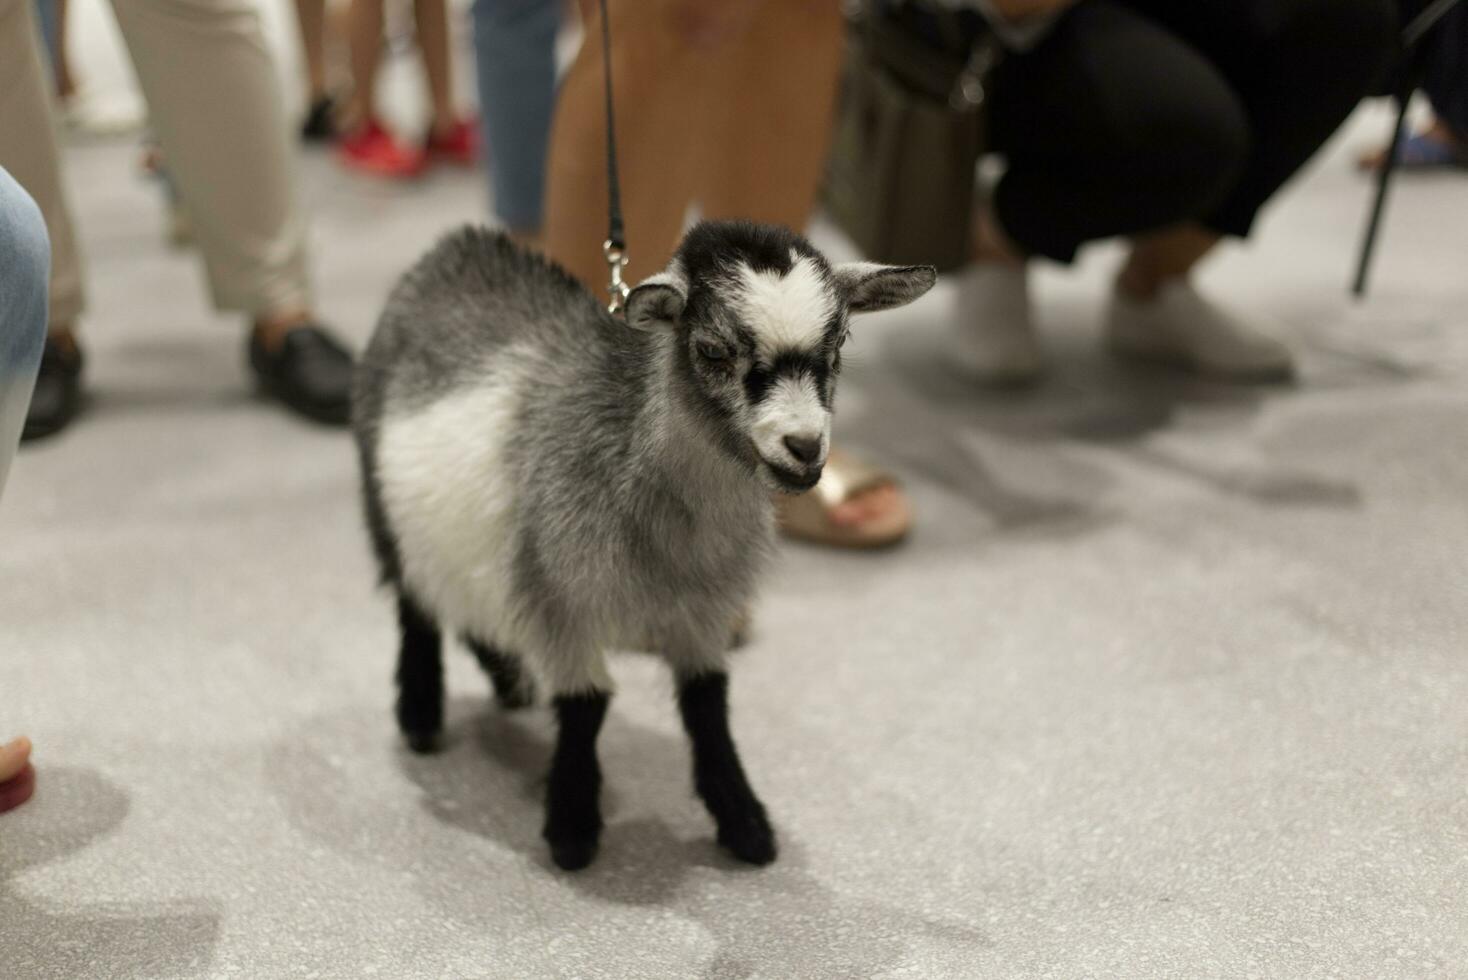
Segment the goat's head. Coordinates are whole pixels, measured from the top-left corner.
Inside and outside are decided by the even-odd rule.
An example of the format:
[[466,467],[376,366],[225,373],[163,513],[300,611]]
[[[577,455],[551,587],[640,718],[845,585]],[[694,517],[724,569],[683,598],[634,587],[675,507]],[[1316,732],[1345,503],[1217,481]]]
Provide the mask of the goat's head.
[[818,481],[829,451],[832,406],[850,314],[897,308],[923,295],[937,280],[933,267],[847,263],[833,266],[803,238],[785,229],[739,222],[702,222],[689,231],[667,269],[633,288],[626,303],[627,322],[636,328],[672,330],[675,378],[697,409],[718,427],[722,448],[753,466],[770,488],[791,493],[808,489]]

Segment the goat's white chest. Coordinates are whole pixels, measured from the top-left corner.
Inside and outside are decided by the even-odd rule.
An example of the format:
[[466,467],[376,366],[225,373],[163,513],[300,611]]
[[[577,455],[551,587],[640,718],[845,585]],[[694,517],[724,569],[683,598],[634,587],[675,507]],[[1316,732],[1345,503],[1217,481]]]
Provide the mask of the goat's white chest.
[[418,600],[427,606],[445,628],[470,630],[486,641],[498,640],[509,621],[510,570],[516,506],[514,484],[504,458],[505,444],[512,430],[517,400],[512,386],[489,383],[449,395],[415,412],[392,416],[384,421],[378,441],[378,474],[384,506],[396,538],[404,579]]

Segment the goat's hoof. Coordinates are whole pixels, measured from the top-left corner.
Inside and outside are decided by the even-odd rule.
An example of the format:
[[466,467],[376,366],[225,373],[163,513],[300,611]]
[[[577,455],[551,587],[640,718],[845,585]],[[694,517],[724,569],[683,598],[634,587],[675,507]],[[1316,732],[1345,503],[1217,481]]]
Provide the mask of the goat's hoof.
[[567,871],[579,871],[590,865],[598,852],[599,840],[595,837],[574,837],[576,838],[548,839],[553,861],[561,869]]
[[720,821],[718,831],[718,842],[740,860],[756,866],[768,865],[774,861],[778,854],[775,832],[763,812],[754,811],[748,814]]
[[439,731],[404,731],[403,735],[407,745],[412,752],[419,754],[429,754],[437,751],[440,746]]

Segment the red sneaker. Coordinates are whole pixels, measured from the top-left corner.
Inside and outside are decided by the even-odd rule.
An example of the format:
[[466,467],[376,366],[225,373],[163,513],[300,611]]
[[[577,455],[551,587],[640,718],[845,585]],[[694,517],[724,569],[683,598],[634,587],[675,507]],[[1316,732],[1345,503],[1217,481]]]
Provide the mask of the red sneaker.
[[429,159],[466,167],[476,165],[478,154],[478,139],[477,128],[472,122],[462,119],[455,122],[445,135],[436,135],[431,129],[425,143],[425,154]]
[[398,143],[376,120],[369,120],[366,124],[341,138],[337,147],[338,160],[347,168],[374,175],[398,179],[418,177],[426,167],[426,158],[424,153]]

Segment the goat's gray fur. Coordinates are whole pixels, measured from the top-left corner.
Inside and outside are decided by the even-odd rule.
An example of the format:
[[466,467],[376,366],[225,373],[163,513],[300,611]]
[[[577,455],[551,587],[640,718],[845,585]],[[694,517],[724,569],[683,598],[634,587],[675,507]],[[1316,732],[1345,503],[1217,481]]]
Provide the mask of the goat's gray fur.
[[704,223],[691,230],[668,269],[632,291],[625,322],[614,319],[566,272],[485,229],[465,228],[444,238],[395,286],[359,368],[353,406],[368,522],[384,578],[434,623],[521,657],[556,697],[611,690],[605,650],[653,647],[682,679],[723,669],[732,626],[750,603],[774,538],[770,490],[802,490],[818,477],[829,443],[829,414],[849,312],[900,305],[925,292],[935,277],[928,267],[831,266],[807,241],[787,231],[739,223]]

